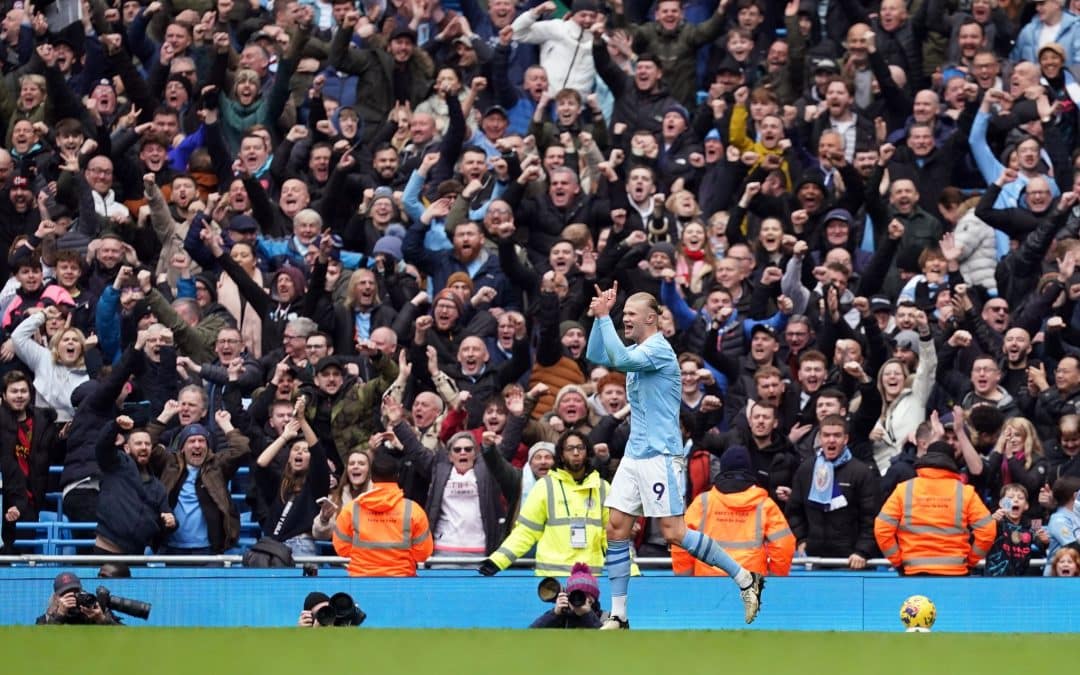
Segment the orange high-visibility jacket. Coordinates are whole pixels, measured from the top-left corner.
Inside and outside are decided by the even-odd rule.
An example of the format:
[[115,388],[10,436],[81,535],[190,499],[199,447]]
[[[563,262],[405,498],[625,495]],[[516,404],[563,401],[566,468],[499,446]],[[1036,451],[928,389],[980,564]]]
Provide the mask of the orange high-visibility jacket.
[[925,467],[917,469],[917,477],[898,485],[882,508],[875,522],[875,538],[885,557],[898,569],[902,564],[905,575],[918,573],[953,576],[964,575],[986,555],[996,536],[996,526],[987,508],[971,486],[963,485],[957,473],[946,469]]
[[418,504],[404,497],[402,490],[394,483],[376,483],[371,491],[361,495],[339,512],[331,540],[338,555],[350,559],[347,568],[349,576],[382,577],[402,577],[415,576],[417,564],[426,560],[433,552],[433,543],[426,514]]
[[[687,528],[699,531],[715,540],[732,558],[749,571],[783,577],[789,574],[796,546],[796,541],[782,512],[762,487],[753,486],[739,493],[723,493],[714,487],[696,497],[685,514]],[[694,576],[727,576],[724,572],[692,557],[685,549],[674,545],[671,550],[673,572],[677,575]]]

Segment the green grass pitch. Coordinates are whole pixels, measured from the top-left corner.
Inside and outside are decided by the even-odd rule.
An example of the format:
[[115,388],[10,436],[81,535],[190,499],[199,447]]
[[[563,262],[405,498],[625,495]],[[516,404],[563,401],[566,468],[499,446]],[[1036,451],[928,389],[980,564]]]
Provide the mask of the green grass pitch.
[[150,675],[357,673],[373,674],[550,675],[561,672],[603,675],[610,673],[746,674],[762,673],[831,675],[881,673],[949,673],[1055,672],[1058,666],[1075,666],[1075,635],[805,633],[801,632],[674,632],[640,631],[605,633],[578,631],[314,629],[190,629],[178,628],[0,627],[0,652],[5,673],[145,674]]

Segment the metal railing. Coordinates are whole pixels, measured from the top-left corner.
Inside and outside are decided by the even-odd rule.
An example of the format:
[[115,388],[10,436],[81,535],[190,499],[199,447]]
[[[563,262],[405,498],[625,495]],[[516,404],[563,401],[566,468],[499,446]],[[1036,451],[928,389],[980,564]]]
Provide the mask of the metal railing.
[[[90,555],[22,555],[0,556],[0,565],[61,566],[66,565],[82,566],[112,562],[119,562],[131,565],[169,565],[200,566],[219,565],[225,568],[242,567],[242,556],[238,555]],[[792,566],[807,570],[848,569],[848,558],[803,557],[794,559]],[[473,557],[447,557],[431,558],[421,565],[421,569],[436,569],[449,566],[478,567],[480,559]],[[297,568],[310,564],[343,566],[348,563],[348,559],[336,556],[294,557],[294,563]],[[671,558],[639,558],[634,561],[643,569],[671,569]],[[885,558],[875,558],[867,561],[866,569],[887,568],[892,564]],[[516,569],[533,569],[536,559],[518,559],[512,567]],[[1032,567],[1041,569],[1046,563],[1046,559],[1035,559],[1029,562]],[[979,568],[983,567],[985,561],[980,561]]]

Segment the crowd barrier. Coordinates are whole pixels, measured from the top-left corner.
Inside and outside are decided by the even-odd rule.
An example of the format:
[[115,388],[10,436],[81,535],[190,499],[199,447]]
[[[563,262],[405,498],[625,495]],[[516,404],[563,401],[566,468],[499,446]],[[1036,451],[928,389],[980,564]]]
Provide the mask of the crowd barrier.
[[[196,561],[213,567],[165,567],[169,560],[155,559],[154,567],[133,567],[133,578],[97,580],[94,567],[68,567],[72,559],[19,558],[19,562],[0,568],[0,625],[29,624],[43,612],[52,589],[52,578],[61,569],[75,569],[91,592],[100,583],[119,595],[152,603],[150,621],[128,620],[130,626],[294,626],[307,592],[350,592],[369,617],[363,628],[523,628],[549,607],[536,599],[537,578],[524,569],[509,570],[493,578],[479,578],[474,569],[425,569],[414,579],[350,579],[340,567],[320,568],[318,577],[304,577],[300,568],[265,570],[220,567],[224,564],[239,564],[228,556],[212,556]],[[898,611],[903,600],[912,594],[928,595],[938,609],[937,632],[1080,632],[1080,613],[1074,612],[1080,586],[1075,580],[1052,578],[902,578],[883,570],[858,572],[807,570],[804,561],[790,578],[768,578],[762,613],[751,630],[899,631]],[[670,570],[648,569],[655,561],[643,561],[644,576],[632,580],[630,609],[634,629],[743,630],[742,608],[735,585],[725,578],[688,578],[671,576]],[[607,579],[600,579],[602,601],[607,601]],[[104,559],[78,558],[81,565]]]

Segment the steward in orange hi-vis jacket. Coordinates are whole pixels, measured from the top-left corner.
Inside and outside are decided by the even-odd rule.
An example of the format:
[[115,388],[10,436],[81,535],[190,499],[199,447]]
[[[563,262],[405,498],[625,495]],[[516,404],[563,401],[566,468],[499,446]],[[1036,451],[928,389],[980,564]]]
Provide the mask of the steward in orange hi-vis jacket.
[[961,481],[951,446],[941,441],[931,444],[924,456],[915,462],[917,477],[899,485],[885,503],[875,522],[875,538],[883,554],[904,575],[919,574],[957,576],[966,575],[986,554],[996,537],[996,526],[988,510],[972,488]]
[[431,555],[434,545],[426,514],[418,504],[406,498],[396,483],[398,460],[385,450],[378,450],[372,459],[371,470],[373,488],[342,508],[337,517],[332,539],[334,548],[338,555],[349,559],[347,568],[349,576],[382,577],[407,577],[416,575],[416,567]]
[[[715,486],[695,498],[685,514],[687,527],[702,532],[718,542],[732,558],[749,571],[783,577],[789,574],[796,545],[796,541],[781,510],[770,497],[767,491],[755,485],[748,450],[739,446],[734,446],[725,451],[721,459],[721,475],[717,478]],[[724,572],[692,557],[682,548],[673,545],[671,553],[673,570],[676,575],[695,576],[723,576]]]

